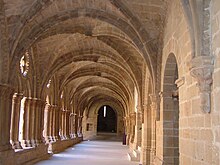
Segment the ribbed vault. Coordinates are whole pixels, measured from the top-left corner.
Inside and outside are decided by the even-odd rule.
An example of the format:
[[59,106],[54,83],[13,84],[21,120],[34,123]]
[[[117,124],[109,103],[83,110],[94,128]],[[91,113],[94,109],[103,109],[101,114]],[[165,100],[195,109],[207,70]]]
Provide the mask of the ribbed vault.
[[[25,51],[30,50],[34,62],[31,71],[36,77],[37,81],[34,85],[30,83],[30,89],[40,89],[35,91],[30,94],[42,98],[49,97],[56,104],[61,105],[67,109],[72,109],[76,113],[82,114],[85,109],[97,104],[101,106],[104,101],[121,108],[125,116],[134,110],[135,98],[134,94],[136,90],[139,98],[142,96],[143,84],[146,75],[142,70],[148,69],[149,76],[153,82],[156,81],[155,76],[157,70],[156,57],[160,49],[160,38],[163,32],[163,23],[165,19],[167,2],[159,0],[141,2],[117,0],[97,0],[93,1],[83,0],[72,0],[62,1],[58,0],[50,1],[33,0],[28,2],[21,0],[14,3],[12,8],[11,1],[6,1],[6,14],[9,19],[9,25],[12,21],[16,27],[16,31],[12,26],[9,30],[15,35],[10,36],[11,64],[18,65],[17,59],[20,59]],[[139,105],[144,100],[138,100]],[[10,12],[16,10],[15,14]],[[51,86],[47,87],[50,82]]]

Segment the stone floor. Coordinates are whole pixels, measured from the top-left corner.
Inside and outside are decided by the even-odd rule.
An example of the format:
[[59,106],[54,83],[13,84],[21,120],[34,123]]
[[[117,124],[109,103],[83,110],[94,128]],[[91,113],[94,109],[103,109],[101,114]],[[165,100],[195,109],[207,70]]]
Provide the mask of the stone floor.
[[100,136],[96,139],[88,141],[84,141],[81,143],[69,148],[63,152],[58,154],[55,154],[48,160],[37,163],[36,165],[136,165],[140,164],[136,162],[130,162],[128,159],[127,155],[128,151],[128,147],[127,146],[123,146],[121,142],[119,142],[112,137],[108,139],[109,138],[101,138],[105,136]]

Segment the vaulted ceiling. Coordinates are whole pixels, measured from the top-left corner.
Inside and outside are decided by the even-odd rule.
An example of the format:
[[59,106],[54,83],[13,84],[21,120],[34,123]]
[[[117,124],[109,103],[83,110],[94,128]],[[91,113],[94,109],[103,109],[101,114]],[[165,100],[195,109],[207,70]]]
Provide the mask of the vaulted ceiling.
[[146,68],[153,82],[155,80],[156,64],[156,58],[162,45],[162,40],[164,24],[166,17],[166,13],[168,4],[167,0],[27,0],[5,0],[6,15],[8,20],[10,44],[11,63],[17,63],[26,49],[32,48],[33,59],[38,68],[39,81],[42,90],[38,95],[42,95],[45,87],[49,80],[55,77],[59,83],[59,90],[69,89],[70,100],[75,98],[80,109],[84,109],[88,105],[104,100],[109,101],[123,108],[127,107],[133,98],[134,89],[137,88],[139,94],[141,94],[142,86]]

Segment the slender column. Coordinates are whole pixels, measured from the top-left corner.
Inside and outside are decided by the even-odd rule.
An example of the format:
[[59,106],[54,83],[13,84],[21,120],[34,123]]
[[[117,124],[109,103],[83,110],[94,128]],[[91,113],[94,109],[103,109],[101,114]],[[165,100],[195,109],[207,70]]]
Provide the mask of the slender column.
[[48,127],[49,131],[48,138],[51,143],[52,140],[52,128],[53,130],[52,126],[53,128],[52,122],[53,124],[53,116],[51,115],[53,115],[52,111],[52,107],[50,104],[49,115],[48,116],[49,120],[48,118],[49,122],[49,125],[48,123],[49,129]]
[[135,129],[136,117],[136,113],[130,113],[130,118],[131,122],[130,120],[131,129],[131,133],[130,142],[133,143],[134,141],[135,133]]
[[11,87],[6,85],[0,84],[0,133],[0,151],[4,151],[9,150],[11,149],[10,138],[10,130],[11,116],[12,104],[13,90]]
[[78,137],[82,137],[82,122],[83,116],[78,116]]
[[50,116],[50,105],[48,104],[46,104],[45,111],[45,117],[46,115],[44,126],[45,138],[47,143],[49,143],[50,139],[49,137],[50,131],[50,119],[49,121],[50,117],[49,114]]
[[52,104],[51,109],[51,140],[54,141],[55,141],[55,128],[56,130],[55,125],[55,108]]
[[40,100],[36,98],[35,101],[36,99],[35,112],[35,124],[34,137],[36,145],[36,146],[39,145],[40,141],[39,142],[39,137],[38,133],[40,128],[39,125],[40,110],[40,106],[41,106]]
[[44,114],[45,104],[46,106],[45,101],[41,100],[42,99],[37,99],[37,103],[36,107],[37,105],[36,114],[36,129],[35,134],[37,145],[39,145],[41,143],[45,142],[45,140],[43,136],[44,122]]
[[73,138],[73,133],[74,135],[73,130],[73,118],[74,114],[72,113],[70,113],[70,138]]
[[20,115],[21,99],[23,98],[23,94],[16,94],[18,93],[14,94],[12,104],[11,126],[10,133],[10,138],[13,150],[14,149],[20,149],[22,148],[18,138],[19,136],[19,125]]
[[128,115],[126,118],[125,116],[125,120],[126,132],[126,145],[129,145],[130,139],[131,130],[130,129],[130,118]]
[[65,111],[63,110],[61,110],[61,139],[65,139],[65,135],[64,137],[65,133],[64,131],[65,127]]
[[32,145],[31,146],[30,132],[31,128],[30,130],[30,112],[31,98],[27,98],[26,96],[24,103],[24,108],[23,123],[22,135],[22,139],[21,143],[23,147],[31,147]]
[[151,143],[151,112],[148,108],[150,107],[147,105],[143,105],[144,114],[143,118],[144,116],[144,122],[142,130],[142,146],[141,151],[142,149],[141,156],[141,161],[142,165],[149,165],[150,163],[150,159]]
[[151,164],[155,163],[154,162],[154,160],[156,153],[156,124],[157,108],[157,100],[158,100],[156,95],[150,95],[151,103],[151,116],[152,120],[151,121],[151,144],[150,159]]
[[55,127],[54,132],[54,139],[57,140],[55,141],[60,140],[59,133],[59,127],[60,113],[60,108],[58,106],[54,105],[55,117],[55,124],[54,129]]
[[29,120],[31,121],[29,121],[30,127],[30,134],[31,146],[34,147],[37,145],[36,142],[36,138],[35,134],[36,126],[37,117],[36,114],[36,101],[38,101],[34,98],[30,100],[30,116]]
[[140,148],[141,144],[141,137],[142,133],[141,135],[142,131],[142,114],[140,108],[138,108],[138,112],[136,113],[135,128],[135,137],[134,141],[136,149],[139,145]]
[[70,139],[70,112],[68,109],[66,112],[66,138],[69,139]]
[[63,120],[64,118],[63,122],[63,126],[65,127],[63,127],[64,139],[67,139],[67,127],[66,129],[67,123],[66,121],[67,117],[67,111],[65,109],[64,113],[64,117]]
[[75,124],[75,131],[74,129],[75,133],[75,137],[78,137],[78,114],[75,114],[74,118]]

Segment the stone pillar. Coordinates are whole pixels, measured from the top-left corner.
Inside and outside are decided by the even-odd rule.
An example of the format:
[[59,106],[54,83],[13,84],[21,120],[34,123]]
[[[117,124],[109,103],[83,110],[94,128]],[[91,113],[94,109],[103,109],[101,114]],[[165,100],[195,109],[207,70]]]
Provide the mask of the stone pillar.
[[151,113],[149,109],[148,110],[148,105],[144,105],[143,107],[144,115],[143,114],[144,122],[142,128],[142,143],[141,152],[142,150],[141,155],[141,161],[142,165],[149,165],[150,163],[150,159],[151,143]]
[[78,137],[77,131],[78,125],[78,115],[76,114],[74,114],[74,125],[73,130],[74,128],[73,133],[74,131],[74,136],[75,138]]
[[61,135],[60,135],[62,140],[65,139],[65,111],[63,110],[61,110],[61,133],[60,131]]
[[44,122],[44,113],[45,105],[46,105],[45,101],[41,100],[42,99],[37,99],[37,107],[36,120],[37,118],[36,123],[36,138],[37,144],[40,144],[45,142],[45,140],[43,136]]
[[55,134],[55,129],[56,131],[55,125],[56,127],[56,115],[55,106],[52,105],[51,108],[51,141],[56,141]]
[[42,101],[36,98],[36,100],[35,98],[36,102],[35,107],[36,105],[35,110],[35,131],[34,129],[35,133],[34,136],[36,144],[37,147],[40,143],[40,141],[38,133],[40,128],[40,123],[39,125],[40,120],[39,122],[40,113],[40,109],[41,111],[40,106],[40,101]]
[[151,142],[150,157],[150,161],[152,165],[154,162],[154,161],[156,154],[156,125],[157,109],[157,99],[158,99],[156,95],[150,95],[151,103],[151,107],[150,105],[151,109]]
[[69,139],[70,139],[70,112],[68,109],[66,112],[66,138]]
[[36,136],[35,132],[37,128],[36,127],[37,116],[36,115],[36,106],[37,108],[36,101],[38,101],[34,98],[31,98],[30,103],[30,116],[29,120],[30,128],[30,134],[31,146],[34,147],[37,145],[36,142],[36,138],[35,134]]
[[78,119],[78,114],[75,114],[75,119],[74,117],[75,123],[75,136],[78,137],[78,124],[79,120]]
[[82,137],[83,136],[82,131],[82,122],[83,116],[78,116],[78,137]]
[[125,117],[126,127],[126,145],[129,145],[131,134],[131,130],[130,117],[128,116]]
[[49,143],[50,141],[50,114],[51,106],[48,104],[46,104],[45,110],[46,120],[45,118],[44,129],[46,142]]
[[135,113],[130,113],[130,122],[131,132],[130,139],[130,143],[133,143],[134,141],[135,133],[135,129],[136,117],[136,113],[134,112]]
[[14,94],[12,102],[12,107],[11,124],[10,135],[10,139],[12,146],[13,149],[20,149],[22,148],[18,138],[19,138],[19,125],[20,115],[21,99],[23,98],[23,94],[16,94],[18,93]]
[[59,127],[60,113],[60,108],[58,106],[54,105],[55,115],[55,124],[54,137],[56,141],[60,140],[59,131]]
[[128,117],[124,117],[124,121],[123,119],[124,125],[124,135],[126,135],[126,143],[125,141],[126,145],[128,145],[127,140],[127,139],[129,135],[129,128],[128,121]]
[[74,138],[74,127],[73,129],[74,125],[74,114],[72,113],[70,113],[70,138]]
[[11,149],[10,138],[10,129],[11,117],[12,105],[13,89],[9,86],[1,84],[0,85],[0,133],[0,152],[3,151],[9,150]]
[[64,114],[63,127],[64,139],[67,139],[67,110],[64,110]]
[[135,128],[135,140],[134,138],[135,147],[136,149],[141,146],[141,142],[142,130],[142,114],[140,108],[136,108],[138,109],[138,112],[136,113]]
[[21,143],[23,147],[32,147],[31,142],[30,132],[31,130],[30,126],[31,126],[30,122],[31,112],[30,114],[31,109],[30,111],[31,102],[31,98],[27,98],[26,96],[24,103],[24,109],[23,124],[22,139]]

